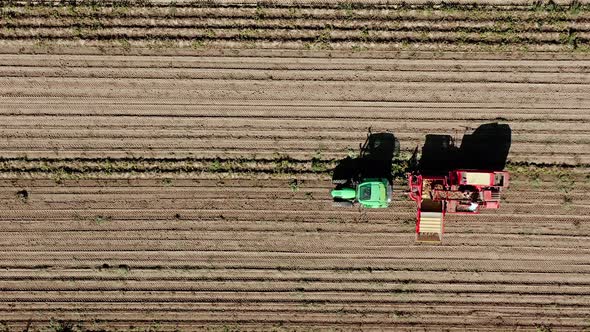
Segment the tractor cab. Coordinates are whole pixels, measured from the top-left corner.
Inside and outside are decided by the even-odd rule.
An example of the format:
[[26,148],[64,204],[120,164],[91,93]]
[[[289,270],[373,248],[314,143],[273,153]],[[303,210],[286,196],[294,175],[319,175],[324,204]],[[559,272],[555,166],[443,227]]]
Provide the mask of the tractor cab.
[[331,191],[331,195],[334,201],[334,206],[352,206],[357,203],[366,208],[387,208],[392,199],[392,187],[388,180],[383,178],[384,179],[366,179],[354,188],[348,187],[338,188]]
[[359,203],[363,206],[369,208],[386,208],[391,201],[392,189],[387,180],[385,179],[371,179],[373,180],[368,180],[358,186],[357,195]]

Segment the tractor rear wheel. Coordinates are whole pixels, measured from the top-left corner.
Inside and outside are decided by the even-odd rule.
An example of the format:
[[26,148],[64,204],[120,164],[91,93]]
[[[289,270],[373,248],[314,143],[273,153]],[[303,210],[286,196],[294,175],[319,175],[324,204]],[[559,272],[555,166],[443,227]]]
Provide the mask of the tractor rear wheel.
[[333,207],[352,207],[353,205],[353,203],[348,201],[334,201],[332,204]]

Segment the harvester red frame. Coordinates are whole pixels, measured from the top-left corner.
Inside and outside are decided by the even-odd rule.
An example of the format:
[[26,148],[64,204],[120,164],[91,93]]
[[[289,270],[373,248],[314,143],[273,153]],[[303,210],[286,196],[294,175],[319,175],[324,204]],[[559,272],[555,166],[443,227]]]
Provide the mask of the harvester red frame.
[[[509,184],[509,174],[505,171],[458,170],[454,170],[443,176],[428,176],[417,173],[408,173],[409,197],[417,203],[416,242],[441,242],[444,231],[444,217],[446,213],[465,214],[479,214],[481,208],[492,209],[500,208],[500,191]],[[423,218],[426,222],[422,225]]]

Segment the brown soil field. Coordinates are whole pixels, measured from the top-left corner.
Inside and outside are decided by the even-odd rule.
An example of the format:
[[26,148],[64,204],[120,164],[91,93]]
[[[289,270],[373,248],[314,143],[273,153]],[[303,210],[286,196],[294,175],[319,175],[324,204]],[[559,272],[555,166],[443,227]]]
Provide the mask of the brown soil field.
[[[0,62],[2,103],[0,107],[2,214],[0,273],[0,319],[8,326],[44,326],[50,319],[72,321],[86,328],[139,326],[164,329],[224,328],[237,329],[382,328],[489,329],[548,328],[579,330],[589,327],[590,205],[586,198],[590,157],[588,71],[590,61],[563,54],[551,60],[532,53],[519,60],[489,56],[485,59],[445,59],[423,53],[394,60],[383,57],[331,56],[299,56],[293,51],[289,57],[181,56],[115,56],[72,54],[34,55],[3,54]],[[498,120],[513,127],[510,163],[513,180],[500,210],[474,217],[452,216],[447,218],[445,240],[441,246],[414,245],[414,204],[404,198],[402,180],[395,186],[396,198],[389,210],[339,210],[331,207],[329,171],[335,160],[357,149],[368,128],[393,131],[402,143],[402,153],[408,153],[430,133],[450,133],[459,136],[469,127]],[[315,156],[325,162],[319,168],[310,161]]]
[[[200,5],[183,1],[119,7],[4,5],[0,25],[0,212],[0,329],[11,331],[125,330],[148,331],[197,330],[241,331],[246,330],[306,331],[311,330],[590,331],[590,98],[590,56],[583,47],[588,41],[590,15],[583,2],[573,8],[523,5],[517,1],[488,0],[501,6],[486,9],[407,7],[366,1],[351,7],[326,0],[321,6],[308,1],[258,4],[252,1],[218,1]],[[475,216],[447,215],[442,245],[414,244],[415,203],[406,198],[404,178],[396,175],[393,201],[389,209],[332,208],[330,172],[340,158],[357,153],[369,129],[393,132],[401,143],[401,158],[406,160],[427,134],[448,134],[458,137],[486,122],[507,123],[513,131],[507,170],[511,173],[511,186],[502,194],[501,208]],[[479,36],[504,33],[504,41],[485,44],[476,39],[454,40],[460,34]],[[331,22],[330,39],[314,40],[327,23]],[[351,37],[370,25],[372,40]],[[448,41],[415,39],[424,32]],[[241,28],[259,31],[261,35],[239,36]],[[519,52],[496,52],[504,46]],[[155,40],[163,45],[144,47]],[[206,38],[194,38],[203,29]]]

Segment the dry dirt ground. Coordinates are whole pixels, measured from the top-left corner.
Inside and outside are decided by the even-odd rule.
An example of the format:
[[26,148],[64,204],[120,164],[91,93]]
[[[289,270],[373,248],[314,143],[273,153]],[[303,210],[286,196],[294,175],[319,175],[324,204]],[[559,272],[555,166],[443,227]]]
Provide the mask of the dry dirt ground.
[[[589,326],[590,272],[588,177],[590,126],[587,60],[549,59],[503,60],[490,56],[486,60],[460,59],[462,54],[447,54],[448,59],[428,59],[428,53],[398,58],[305,57],[157,56],[27,55],[1,55],[0,147],[2,154],[2,237],[0,319],[8,324],[44,323],[50,318],[71,320],[87,326],[127,326],[192,327],[200,325],[310,327],[470,327],[479,328],[552,326],[579,330]],[[305,160],[338,158],[356,150],[368,127],[395,132],[406,152],[422,141],[426,133],[456,133],[499,118],[514,130],[510,157],[514,179],[500,210],[475,217],[449,217],[443,246],[418,246],[413,243],[414,205],[402,197],[403,185],[396,186],[396,199],[391,209],[375,211],[335,210],[329,203],[329,170],[317,169]],[[277,155],[287,155],[293,171],[275,172]]]
[[[10,330],[78,325],[86,329],[192,330],[197,329],[241,330],[386,329],[583,331],[590,328],[590,143],[590,57],[584,52],[471,53],[458,51],[314,49],[138,48],[108,49],[92,46],[22,46],[8,39],[0,55],[0,322]],[[512,180],[499,209],[476,216],[447,216],[442,246],[414,245],[415,204],[404,197],[404,181],[397,179],[392,207],[382,210],[337,209],[330,206],[330,170],[336,160],[357,151],[368,130],[393,132],[400,139],[404,157],[430,133],[461,135],[472,127],[496,121],[512,126],[512,146],[509,157]]]

